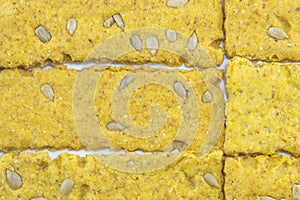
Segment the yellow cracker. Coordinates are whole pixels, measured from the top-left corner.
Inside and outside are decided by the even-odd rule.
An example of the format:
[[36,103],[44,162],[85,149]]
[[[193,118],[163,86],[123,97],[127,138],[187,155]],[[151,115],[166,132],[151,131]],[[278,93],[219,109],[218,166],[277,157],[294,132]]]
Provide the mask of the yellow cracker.
[[[28,199],[36,197],[43,197],[46,199],[126,199],[182,199],[220,199],[221,188],[213,187],[208,184],[203,178],[204,174],[208,172],[214,175],[221,186],[223,181],[221,172],[222,166],[221,162],[222,158],[222,151],[215,151],[204,157],[198,157],[193,154],[186,154],[182,159],[171,166],[160,171],[142,174],[127,173],[115,170],[105,166],[98,160],[92,156],[89,156],[81,158],[75,155],[62,154],[52,162],[47,153],[23,153],[19,155],[12,153],[3,155],[0,160],[0,178],[3,182],[0,186],[1,195],[0,199]],[[17,190],[12,190],[8,184],[5,175],[7,169],[18,173],[22,178],[23,184],[21,188]],[[75,185],[69,194],[63,196],[60,192],[60,184],[67,178],[72,179]]]
[[[0,110],[1,122],[0,130],[1,134],[0,141],[0,147],[3,152],[12,149],[22,150],[28,148],[38,149],[42,148],[59,149],[67,148],[72,149],[78,149],[83,147],[82,139],[85,145],[90,145],[85,139],[93,139],[94,135],[88,138],[77,132],[73,114],[78,111],[74,105],[75,97],[79,98],[78,94],[74,93],[76,85],[75,81],[84,72],[100,73],[99,80],[94,91],[90,88],[84,91],[84,97],[90,90],[96,99],[90,99],[95,103],[94,107],[97,126],[103,130],[104,137],[109,139],[108,144],[97,143],[97,148],[104,148],[111,144],[116,148],[121,148],[129,150],[139,150],[151,151],[158,150],[171,143],[183,121],[181,118],[182,106],[190,101],[192,106],[187,108],[190,113],[188,116],[195,116],[193,124],[199,124],[193,129],[187,128],[189,134],[195,134],[194,142],[180,138],[187,143],[192,143],[189,150],[199,151],[206,137],[207,131],[211,118],[211,103],[202,103],[202,96],[208,89],[201,74],[196,70],[185,71],[181,70],[168,70],[133,67],[97,68],[80,72],[57,66],[56,68],[47,70],[35,69],[28,71],[14,69],[1,71],[0,96],[1,101]],[[163,81],[159,84],[149,84],[143,85],[132,93],[128,102],[129,116],[134,124],[143,128],[152,122],[151,109],[152,105],[160,105],[168,117],[163,123],[163,127],[153,132],[155,136],[148,138],[137,138],[125,132],[108,130],[107,125],[116,119],[112,116],[113,95],[117,90],[122,79],[127,73],[138,74],[142,76],[153,75],[154,79],[160,75],[169,75],[169,79],[178,77],[178,80],[186,80],[185,84],[189,87],[188,96],[195,95],[195,101],[190,100],[184,101],[181,97],[177,96],[173,88],[165,88]],[[40,88],[45,84],[50,85],[54,91],[54,102],[44,96]],[[90,132],[85,123],[89,124],[93,119],[89,117],[85,117],[83,129]],[[85,116],[83,112],[87,110],[85,106],[83,111],[78,114]],[[216,148],[221,149],[222,139]],[[123,107],[115,107],[119,112]],[[80,87],[84,84],[76,84]],[[88,82],[90,77],[86,77]],[[159,110],[159,114],[164,113]],[[160,80],[165,78],[161,76]]]
[[[1,11],[0,12],[1,19],[0,26],[1,31],[0,48],[0,66],[11,68],[19,66],[28,67],[39,64],[44,65],[50,62],[61,63],[65,61],[83,61],[99,44],[116,35],[122,33],[122,30],[115,24],[108,28],[103,27],[104,21],[108,19],[115,14],[121,14],[125,25],[125,33],[131,30],[151,28],[173,29],[187,38],[195,31],[197,35],[199,44],[206,50],[217,64],[221,64],[223,59],[223,52],[219,45],[223,37],[222,22],[223,24],[222,6],[220,0],[191,0],[182,8],[172,8],[167,6],[167,0],[160,1],[154,0],[125,1],[113,0],[105,0],[88,2],[83,0],[53,1],[39,0],[29,1],[17,1],[9,0],[0,2]],[[149,62],[162,63],[168,65],[178,65],[182,64],[182,57],[173,55],[163,50],[159,50],[154,57],[147,49],[143,41],[143,51],[140,53],[130,46],[130,53],[117,59],[120,62],[142,63]],[[44,26],[51,35],[51,40],[45,43],[41,42],[35,34],[35,29],[40,25]],[[77,21],[77,28],[72,36],[67,32],[67,23],[70,18],[75,18]],[[117,44],[108,47],[114,50],[122,48],[122,44]]]
[[[299,49],[300,41],[300,32],[299,34],[300,27],[299,22],[300,2],[296,0],[284,0],[276,1],[270,0],[262,1],[242,0],[244,1],[236,0],[226,0],[224,6],[226,19],[224,27],[226,34],[226,39],[225,44],[227,55],[230,57],[239,56],[254,60],[279,61],[299,61],[300,47]],[[276,40],[267,33],[270,27],[278,28],[284,31],[288,35],[289,39]]]
[[[268,156],[246,157],[226,158],[224,170],[225,174],[225,193],[226,199],[246,200],[269,199],[297,199],[292,194],[292,192],[294,185],[299,185],[300,175],[299,167],[300,165],[300,160],[297,158],[275,155],[270,157]],[[271,197],[269,198],[259,198],[261,197]]]
[[295,64],[281,65],[277,63],[266,63],[261,66],[255,66],[246,59],[235,58],[229,62],[227,76],[227,89],[229,97],[226,108],[227,125],[226,128],[224,149],[227,154],[241,154],[256,153],[270,154],[281,150],[290,152],[299,155],[300,153],[300,147],[299,149],[300,139],[299,135],[300,129],[299,123],[300,117],[300,66]]

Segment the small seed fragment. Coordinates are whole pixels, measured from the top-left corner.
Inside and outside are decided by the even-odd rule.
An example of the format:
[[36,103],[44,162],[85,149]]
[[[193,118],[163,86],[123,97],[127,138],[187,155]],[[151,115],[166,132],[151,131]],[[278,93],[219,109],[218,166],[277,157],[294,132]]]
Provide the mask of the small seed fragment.
[[169,7],[177,8],[181,8],[185,6],[188,2],[188,0],[168,0],[167,5]]
[[118,14],[115,14],[112,16],[114,20],[118,27],[122,30],[124,30],[125,26],[125,24],[124,23],[121,15],[117,13]]
[[280,40],[289,38],[289,37],[282,29],[274,27],[270,27],[268,30],[268,32],[269,36],[274,37],[272,38]]
[[206,173],[205,173],[203,177],[204,177],[205,181],[211,186],[218,188],[220,188],[220,186],[216,177],[212,174],[208,172]]
[[277,200],[275,198],[268,196],[260,196],[260,198],[259,196],[260,200]]
[[121,131],[125,130],[125,126],[122,124],[118,122],[109,122],[106,127],[108,130],[115,131]]
[[207,103],[212,101],[212,96],[211,92],[207,91],[202,95],[202,101],[203,103]]
[[252,62],[254,67],[259,67],[263,66],[264,62],[260,61],[254,61]]
[[132,76],[125,76],[121,81],[119,86],[119,90],[121,90],[128,86],[134,79],[134,77]]
[[181,150],[187,146],[187,144],[183,141],[179,140],[175,140],[172,142],[172,146],[174,150],[175,149]]
[[130,39],[131,44],[137,51],[141,51],[142,49],[142,42],[139,36],[134,34]]
[[187,92],[182,83],[178,81],[177,80],[174,84],[174,89],[177,94],[182,98],[185,100],[187,99]]
[[103,26],[106,28],[110,28],[115,22],[114,18],[112,17],[110,17],[104,21]]
[[67,29],[70,35],[73,35],[77,27],[77,20],[74,18],[70,18],[67,23]]
[[69,194],[73,188],[74,186],[74,181],[72,179],[66,178],[68,179],[65,179],[62,183],[60,187],[60,192],[65,195]]
[[158,39],[154,36],[148,36],[146,39],[146,46],[148,50],[149,50],[152,55],[155,55],[159,47],[159,43]]
[[171,29],[167,29],[166,32],[166,36],[167,40],[171,42],[175,42],[177,39],[177,35],[176,31]]
[[23,185],[22,178],[17,172],[12,171],[8,169],[6,171],[6,180],[11,189],[16,190],[20,189],[22,186]]
[[45,97],[52,101],[54,100],[54,92],[52,88],[49,84],[45,84],[43,85],[42,85],[40,89],[41,89],[41,91]]
[[186,46],[189,51],[194,51],[196,49],[198,41],[198,40],[195,30],[188,40]]
[[300,185],[293,185],[292,193],[293,197],[294,200],[300,200]]
[[37,37],[38,37],[41,42],[45,43],[50,41],[52,37],[48,30],[42,25],[39,26],[35,29],[35,33]]
[[47,200],[43,197],[33,197],[35,198],[31,198],[30,200]]

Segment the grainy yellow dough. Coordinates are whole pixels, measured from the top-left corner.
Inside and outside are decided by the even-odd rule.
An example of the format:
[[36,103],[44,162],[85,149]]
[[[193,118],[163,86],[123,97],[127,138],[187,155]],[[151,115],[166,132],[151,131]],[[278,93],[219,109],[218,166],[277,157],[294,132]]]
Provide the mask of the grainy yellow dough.
[[[47,153],[23,153],[19,155],[13,153],[5,154],[0,158],[0,178],[1,182],[0,187],[1,199],[28,199],[36,197],[43,197],[46,199],[90,199],[139,199],[143,200],[152,199],[203,199],[207,200],[216,199],[220,199],[221,188],[212,187],[204,180],[203,175],[208,172],[214,175],[221,186],[223,182],[221,170],[222,166],[221,162],[222,158],[222,151],[215,151],[204,157],[198,157],[193,154],[187,154],[180,160],[169,167],[160,171],[143,174],[136,174],[117,171],[105,166],[98,160],[92,156],[82,157],[69,154],[63,154],[51,161]],[[5,171],[7,169],[17,172],[22,177],[23,185],[19,190],[12,190],[6,182]],[[74,180],[75,186],[68,195],[62,195],[59,190],[61,184],[66,177]]]
[[299,135],[300,131],[300,66],[296,64],[289,64],[283,65],[276,63],[266,63],[261,66],[255,66],[246,59],[236,57],[229,62],[227,74],[227,89],[229,97],[226,106],[226,128],[224,149],[227,154],[243,154],[256,153],[271,154],[281,150],[289,152],[298,155],[300,154],[300,139]]
[[[300,1],[296,0],[266,0],[262,1],[254,0],[225,0],[224,10],[226,18],[224,26],[226,34],[225,44],[227,55],[230,57],[239,56],[254,60],[277,61],[300,61],[300,26],[299,22],[300,10]],[[282,29],[290,38],[276,41],[268,35],[268,30],[270,27],[274,27]]]
[[276,155],[271,156],[264,156],[250,157],[246,156],[233,158],[227,157],[225,160],[225,165],[224,169],[225,175],[225,193],[226,199],[233,200],[233,199],[240,200],[259,200],[263,196],[267,196],[276,199],[283,199],[290,200],[294,199],[292,195],[292,189],[294,184],[299,185],[300,183],[300,161],[298,158]]
[[[46,148],[55,149],[61,149],[65,148],[74,149],[81,149],[83,145],[77,132],[73,116],[72,98],[75,78],[80,73],[75,70],[71,70],[61,66],[57,66],[53,69],[45,70],[35,69],[28,71],[13,69],[7,69],[0,72],[0,114],[1,118],[0,125],[0,147],[1,151],[7,151],[13,149],[21,150],[29,148],[36,149]],[[177,97],[174,91],[167,89],[163,86],[152,84],[145,85],[132,93],[128,104],[130,117],[135,124],[144,127],[152,120],[150,114],[150,107],[154,105],[160,105],[168,116],[162,129],[155,133],[153,137],[142,139],[135,139],[133,136],[126,134],[122,131],[112,131],[105,128],[109,122],[113,121],[111,104],[113,92],[117,89],[125,73],[129,72],[145,74],[153,73],[170,73],[174,70],[157,70],[148,68],[130,67],[107,68],[103,67],[96,70],[103,72],[95,91],[95,115],[99,122],[99,126],[104,132],[106,137],[110,139],[113,145],[117,147],[129,150],[141,150],[150,151],[159,150],[167,144],[171,144],[181,122],[181,106],[184,102],[182,99]],[[189,134],[196,134],[194,141],[191,145],[190,150],[198,151],[202,144],[206,136],[207,129],[211,118],[211,103],[202,103],[202,95],[208,90],[201,74],[196,70],[175,70],[183,79],[187,80],[193,90],[188,91],[188,95],[195,94],[196,101],[192,102],[194,106],[190,112],[195,112],[195,108],[199,106],[198,120],[195,118],[199,124],[197,131]],[[54,89],[54,102],[44,96],[40,89],[43,84],[48,84]],[[220,149],[223,141],[221,139],[217,148]],[[98,148],[106,148],[108,144],[104,144]],[[87,116],[87,122],[92,120]]]
[[[1,20],[0,25],[1,34],[0,41],[0,66],[7,68],[22,66],[26,68],[39,64],[44,65],[48,62],[62,63],[67,60],[76,61],[83,61],[99,44],[117,34],[122,33],[122,30],[115,24],[108,29],[103,26],[104,21],[113,15],[117,13],[121,15],[125,25],[125,33],[130,30],[142,28],[156,28],[173,29],[182,34],[187,38],[195,31],[197,35],[199,44],[205,49],[217,64],[221,64],[223,59],[223,51],[219,46],[221,40],[223,40],[223,29],[222,31],[223,18],[221,1],[217,0],[191,0],[182,8],[171,8],[167,6],[167,0],[160,1],[154,0],[130,0],[126,1],[112,0],[89,1],[81,0],[68,0],[52,1],[44,0],[22,1],[9,0],[0,2],[0,16]],[[145,43],[143,43],[143,49],[142,53],[138,52],[131,48],[133,52],[124,57],[120,58],[119,62],[143,63],[148,62],[160,63],[168,65],[179,65],[183,62],[181,58],[161,50],[159,50],[154,57],[145,47]],[[52,37],[50,41],[46,43],[42,43],[35,34],[35,29],[42,24],[50,33]],[[72,36],[67,32],[67,20],[74,17],[77,21],[77,28]],[[118,49],[124,44],[118,44],[112,49]]]

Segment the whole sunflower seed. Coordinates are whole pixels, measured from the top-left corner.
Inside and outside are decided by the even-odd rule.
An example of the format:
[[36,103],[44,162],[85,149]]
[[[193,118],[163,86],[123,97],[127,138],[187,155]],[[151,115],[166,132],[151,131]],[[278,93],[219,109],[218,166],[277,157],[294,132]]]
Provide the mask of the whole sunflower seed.
[[194,51],[196,48],[198,43],[198,39],[195,30],[188,40],[186,46],[189,51]]
[[106,28],[110,28],[115,22],[114,18],[112,17],[110,17],[104,21],[103,26]]
[[178,140],[174,140],[172,143],[172,148],[175,149],[181,150],[182,149],[186,147],[187,145],[184,141]]
[[150,52],[153,55],[155,55],[159,47],[159,43],[158,39],[154,36],[148,36],[146,39],[146,47]]
[[268,196],[259,196],[260,200],[277,200],[275,198]]
[[121,131],[125,130],[125,126],[122,124],[118,122],[109,122],[106,126],[107,129],[113,131]]
[[135,34],[130,38],[131,45],[138,51],[141,51],[142,49],[142,42],[139,36]]
[[213,187],[220,188],[220,186],[216,177],[212,174],[208,172],[206,173],[205,173],[203,177],[204,177],[205,181],[211,186]]
[[6,180],[11,189],[16,190],[20,189],[22,186],[23,185],[22,178],[17,172],[12,171],[8,169],[6,171]]
[[185,100],[187,99],[187,92],[182,83],[178,81],[177,80],[174,84],[174,89],[177,94],[182,98]]
[[52,37],[48,30],[42,25],[39,26],[35,29],[35,33],[37,37],[38,37],[41,42],[45,43],[50,41]]
[[128,86],[134,79],[134,77],[132,76],[125,76],[121,81],[119,86],[119,90],[121,90]]
[[67,23],[67,29],[70,35],[73,35],[75,31],[77,28],[77,20],[74,18],[70,18]]
[[300,185],[293,185],[292,191],[292,195],[294,200],[300,200]]
[[30,200],[47,200],[43,197],[33,197],[35,198],[31,198]]
[[185,6],[188,2],[188,0],[168,0],[167,5],[169,7],[177,8],[181,8]]
[[166,32],[166,36],[167,40],[171,42],[175,42],[177,39],[177,35],[176,31],[171,29],[167,29]]
[[60,187],[60,192],[65,195],[69,194],[73,188],[74,186],[74,181],[72,179],[66,178],[68,179],[65,179],[62,183]]
[[212,94],[208,91],[206,91],[202,96],[202,101],[203,103],[207,103],[212,101]]
[[270,27],[268,30],[268,32],[269,36],[274,37],[272,38],[280,40],[289,38],[289,37],[282,29],[274,27]]
[[45,85],[42,85],[40,89],[41,89],[41,91],[45,97],[52,101],[54,100],[54,92],[52,87],[48,84],[43,84]]
[[114,20],[118,27],[122,30],[124,30],[125,26],[124,22],[121,15],[117,13],[112,16]]

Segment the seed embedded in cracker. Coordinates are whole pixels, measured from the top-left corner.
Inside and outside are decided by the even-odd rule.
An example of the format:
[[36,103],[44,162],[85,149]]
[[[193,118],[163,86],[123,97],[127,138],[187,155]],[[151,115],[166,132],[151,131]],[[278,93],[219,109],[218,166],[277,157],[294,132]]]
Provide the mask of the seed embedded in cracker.
[[276,39],[280,40],[289,38],[289,37],[282,29],[274,27],[270,27],[268,30],[268,35],[274,38],[275,39]]
[[43,84],[45,85],[42,85],[40,89],[41,89],[41,91],[45,97],[52,101],[54,100],[54,92],[52,87],[48,84]]
[[125,26],[122,16],[118,13],[117,13],[112,16],[114,20],[118,27],[122,30],[124,30]]
[[108,130],[115,131],[121,131],[125,130],[125,126],[122,124],[118,122],[109,122],[106,127]]
[[74,18],[70,18],[67,23],[67,29],[70,35],[73,35],[75,31],[77,28],[77,20]]
[[212,174],[208,172],[206,173],[205,173],[203,177],[204,177],[205,181],[211,186],[213,187],[220,188],[220,186],[216,177]]
[[31,198],[30,200],[47,200],[43,197],[33,197],[35,198]]
[[158,37],[152,36],[148,36],[146,39],[146,47],[150,52],[153,55],[155,55],[159,47],[159,42],[157,38]]
[[41,42],[46,43],[50,41],[52,37],[49,31],[42,25],[38,26],[35,30],[35,33],[37,37],[38,37]]
[[175,42],[177,39],[177,35],[176,31],[171,29],[167,29],[166,32],[166,37],[169,42]]
[[182,98],[185,100],[187,99],[187,92],[182,83],[178,81],[177,80],[174,84],[174,89],[177,94]]
[[115,22],[114,18],[112,16],[110,17],[104,21],[103,26],[106,28],[110,28]]
[[21,188],[23,184],[22,177],[16,172],[12,171],[8,169],[6,171],[6,180],[11,189],[16,190],[20,189]]
[[131,45],[138,51],[141,51],[142,49],[142,42],[139,36],[135,34],[130,38]]
[[259,196],[260,200],[277,200],[275,198],[268,196]]
[[186,148],[187,144],[186,142],[179,140],[174,140],[172,143],[172,148],[174,149],[183,150],[181,149]]
[[177,8],[181,8],[185,6],[188,2],[188,0],[168,0],[167,5],[168,7]]
[[202,95],[202,101],[203,103],[207,103],[212,101],[212,96],[211,92],[207,91]]
[[196,48],[198,43],[198,39],[195,30],[188,40],[186,46],[189,51],[194,51]]
[[119,86],[119,90],[121,90],[128,86],[129,84],[133,82],[134,78],[133,76],[125,76],[121,81]]
[[295,185],[297,184],[293,185],[292,191],[292,195],[294,200],[300,200],[300,185]]
[[74,186],[74,181],[72,179],[68,178],[66,179],[62,182],[62,183],[60,187],[60,192],[65,195],[69,194],[70,193]]

